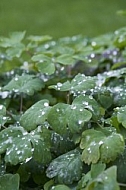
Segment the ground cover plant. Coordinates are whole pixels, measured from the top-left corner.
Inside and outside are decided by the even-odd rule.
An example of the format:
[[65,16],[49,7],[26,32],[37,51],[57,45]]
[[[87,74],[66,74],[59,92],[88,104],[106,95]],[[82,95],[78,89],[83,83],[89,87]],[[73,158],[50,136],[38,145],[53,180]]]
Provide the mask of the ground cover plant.
[[85,38],[82,36],[77,36],[62,38],[55,41],[49,35],[41,36],[29,36],[24,32],[16,32],[12,33],[7,37],[0,37],[0,190],[28,190],[32,189],[39,190],[101,190],[105,189],[114,190],[125,189],[126,185],[126,152],[125,148],[126,128],[126,44],[126,28],[122,28],[112,33],[107,34],[93,38]]

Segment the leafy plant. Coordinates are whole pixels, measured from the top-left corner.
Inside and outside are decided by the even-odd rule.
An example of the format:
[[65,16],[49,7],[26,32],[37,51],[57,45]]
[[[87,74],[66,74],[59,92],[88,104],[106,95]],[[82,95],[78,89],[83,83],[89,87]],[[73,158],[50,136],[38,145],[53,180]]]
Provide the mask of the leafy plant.
[[116,190],[125,188],[126,184],[125,170],[124,172],[126,159],[125,154],[126,124],[126,87],[125,83],[126,79],[126,27],[114,32],[91,39],[78,36],[63,38],[55,41],[49,36],[32,36],[26,37],[24,32],[16,32],[11,34],[8,38],[0,37],[0,187],[5,190],[22,189],[38,189],[50,190],[54,189],[79,190],[98,190],[103,189]]

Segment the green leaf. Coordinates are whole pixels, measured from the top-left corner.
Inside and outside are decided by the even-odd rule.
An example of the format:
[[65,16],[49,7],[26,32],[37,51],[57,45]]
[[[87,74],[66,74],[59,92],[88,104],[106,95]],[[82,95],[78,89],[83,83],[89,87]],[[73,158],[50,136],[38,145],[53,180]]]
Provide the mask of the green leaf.
[[99,118],[102,114],[101,109],[101,107],[93,97],[94,96],[88,95],[81,95],[77,96],[74,100],[72,104],[76,104],[74,105],[78,104],[82,106],[83,104],[83,108],[88,109],[92,114],[93,119],[95,119],[95,120]]
[[0,176],[0,189],[3,190],[19,190],[19,175],[17,174],[6,174],[2,176]]
[[7,149],[5,157],[5,161],[6,163],[10,163],[14,165],[18,165],[17,164],[26,160],[27,162],[27,158],[29,160],[32,156],[32,148],[30,140],[29,135],[25,135],[27,136],[22,136],[22,138],[16,137],[14,138],[12,142],[14,142],[8,147],[7,148]]
[[48,119],[47,119],[52,129],[56,132],[60,134],[63,134],[67,132],[67,116],[66,112],[67,108],[69,105],[63,103],[59,103],[55,105],[50,109],[48,116]]
[[6,122],[7,122],[8,118],[7,116],[6,118],[6,107],[4,105],[0,105],[0,128],[2,125],[3,127]]
[[72,103],[72,105],[67,108],[66,112],[67,116],[67,120],[68,126],[71,132],[73,133],[80,132],[80,131],[84,125],[84,123],[89,121],[90,120],[92,116],[91,112],[85,109],[83,105],[79,104],[76,102],[77,103]]
[[30,35],[27,39],[31,41],[36,43],[40,43],[51,40],[53,38],[51,36],[47,35],[40,36]]
[[62,84],[63,83],[58,82],[56,85],[52,85],[48,87],[51,89],[53,89],[61,91],[69,91],[71,87],[71,85],[69,81],[66,81],[66,82]]
[[74,142],[70,139],[69,134],[65,134],[65,135],[62,134],[60,135],[54,132],[53,131],[51,138],[52,143],[50,144],[52,144],[51,148],[52,152],[54,152],[57,156],[58,154],[58,156],[71,150],[75,148],[75,146]]
[[70,65],[74,64],[75,60],[74,62],[74,59],[73,59],[71,54],[64,54],[62,55],[61,55],[56,58],[56,62],[57,62],[64,65]]
[[27,182],[30,176],[31,175],[29,171],[27,171],[27,169],[26,164],[21,164],[18,169],[17,172],[20,176],[20,181],[23,182]]
[[33,131],[29,134],[33,135],[31,136],[31,140],[33,147],[34,151],[33,152],[33,156],[34,160],[40,163],[47,164],[51,161],[51,150],[50,152],[51,146],[51,135],[50,131],[46,129],[42,129],[42,131],[40,132]]
[[13,144],[13,140],[15,137],[19,137],[19,138],[23,136],[21,135],[26,133],[26,131],[21,127],[16,127],[10,126],[12,127],[9,127],[5,129],[0,132],[0,154],[4,153],[9,146]]
[[124,154],[122,154],[118,157],[117,158],[113,163],[112,161],[112,164],[117,166],[117,179],[119,183],[126,183],[126,171],[125,173],[126,169],[126,148],[123,153]]
[[22,53],[25,49],[25,45],[21,43],[20,44],[16,44],[16,45],[7,49],[6,52],[9,58],[11,59],[15,57],[20,58],[20,57]]
[[3,90],[12,91],[16,93],[24,93],[28,95],[33,95],[34,93],[35,92],[41,90],[44,86],[44,85],[43,81],[38,78],[35,78],[34,75],[25,75],[27,74],[20,76],[16,75],[7,85],[3,87]]
[[76,94],[85,93],[85,92],[90,90],[94,88],[96,85],[96,78],[94,77],[86,76],[83,74],[79,74],[75,76],[74,79],[72,79],[71,83],[68,81],[62,84],[63,83],[58,83],[55,85],[50,86],[49,88],[51,88],[61,91],[66,91],[71,90],[69,91],[73,94]]
[[38,69],[39,72],[44,73],[50,75],[54,73],[55,71],[55,67],[54,63],[50,61],[51,62],[37,63],[36,65]]
[[[51,178],[56,177],[59,183],[72,184],[74,180],[75,181],[78,181],[80,179],[82,172],[82,164],[79,151],[77,150],[73,150],[69,152],[60,156],[53,160],[50,164],[46,171],[47,175],[47,177]],[[74,167],[74,171],[73,169]]]
[[121,123],[126,129],[126,106],[118,108],[116,108],[117,114],[117,119],[119,123]]
[[97,162],[99,163],[93,164],[91,166],[91,175],[92,179],[94,179],[101,173],[105,170],[106,166],[107,165],[101,162]]
[[49,105],[49,101],[47,100],[40,100],[40,101],[36,103],[28,109],[27,110],[21,117],[20,120],[21,127],[22,125],[26,130],[30,131],[35,129],[36,128],[38,127],[36,126],[43,124],[47,118],[50,108]]
[[96,78],[94,77],[86,76],[83,74],[78,74],[78,76],[77,74],[71,82],[71,93],[75,93],[79,94],[80,92],[84,93],[89,90],[93,89],[96,85]]
[[125,91],[126,87],[125,83],[120,85],[119,85],[112,88],[111,89],[112,92],[114,97],[114,104],[117,106],[122,107],[120,106],[125,106],[126,104],[126,89]]
[[0,46],[5,48],[14,46],[22,41],[25,35],[25,31],[23,32],[14,32],[9,35],[9,38],[4,38],[3,36],[0,40]]
[[118,184],[116,180],[117,174],[116,176],[117,171],[117,167],[115,166],[113,166],[104,171],[99,175],[98,175],[96,179],[92,180],[87,186],[85,189],[86,190],[118,190],[120,189]]
[[89,129],[91,130],[87,130],[82,133],[82,137],[80,145],[81,150],[82,149],[84,149],[82,153],[82,159],[85,163],[89,164],[92,163],[96,163],[100,160],[104,162],[105,163],[107,163],[116,159],[116,157],[124,151],[125,143],[124,145],[124,141],[123,136],[114,132],[111,132],[108,134],[101,131],[97,131],[93,129]]
[[47,56],[43,54],[37,54],[39,55],[35,55],[32,57],[32,61],[37,62],[36,65],[37,68],[39,72],[51,75],[52,74],[56,71],[55,70],[54,60],[48,56]]

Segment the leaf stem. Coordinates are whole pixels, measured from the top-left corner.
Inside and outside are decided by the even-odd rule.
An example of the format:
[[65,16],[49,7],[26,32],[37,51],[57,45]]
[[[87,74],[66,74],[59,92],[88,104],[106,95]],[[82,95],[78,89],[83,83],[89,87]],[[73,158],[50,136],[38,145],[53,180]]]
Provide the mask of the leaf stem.
[[121,183],[117,183],[120,185],[118,186],[126,187],[126,184]]
[[23,102],[23,93],[21,93],[20,100],[20,114],[22,112]]

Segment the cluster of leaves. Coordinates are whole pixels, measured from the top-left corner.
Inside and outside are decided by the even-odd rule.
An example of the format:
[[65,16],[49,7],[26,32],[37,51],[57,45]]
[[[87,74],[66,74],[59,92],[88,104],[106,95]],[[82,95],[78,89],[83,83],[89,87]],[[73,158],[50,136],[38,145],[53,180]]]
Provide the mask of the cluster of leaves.
[[4,37],[0,37],[0,190],[18,190],[33,189],[37,190],[41,189],[48,190],[101,190],[105,189],[114,190],[125,189],[126,183],[126,176],[125,172],[126,164],[126,152],[125,148],[126,130],[126,67],[126,27],[114,32],[91,39],[81,36],[77,36],[62,38],[56,41],[49,36],[33,36],[25,37],[25,32],[13,32],[8,38]]

